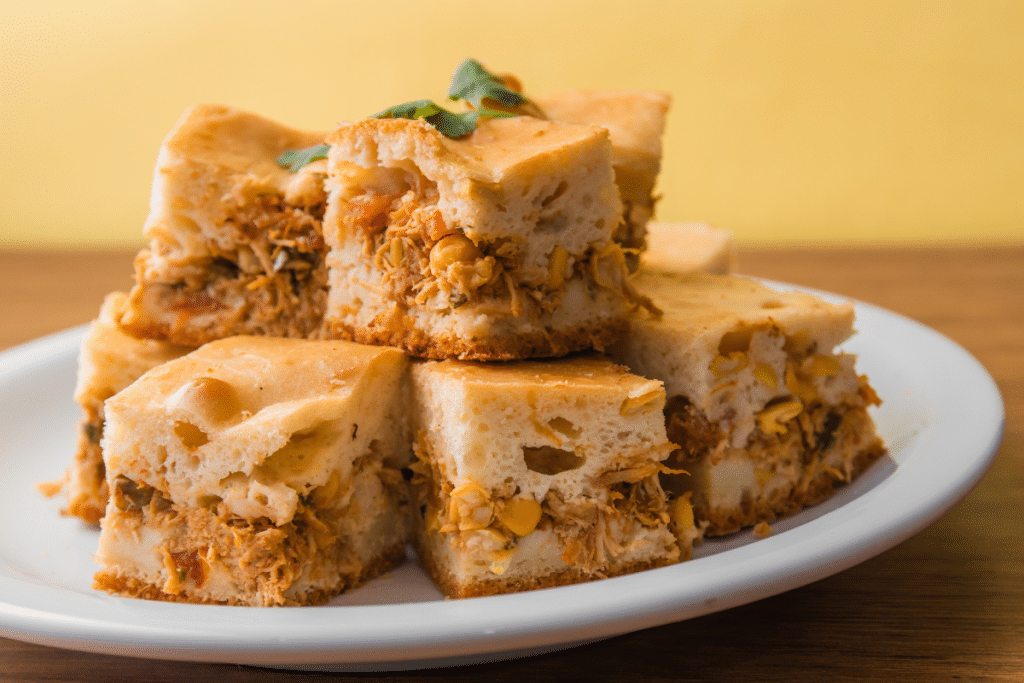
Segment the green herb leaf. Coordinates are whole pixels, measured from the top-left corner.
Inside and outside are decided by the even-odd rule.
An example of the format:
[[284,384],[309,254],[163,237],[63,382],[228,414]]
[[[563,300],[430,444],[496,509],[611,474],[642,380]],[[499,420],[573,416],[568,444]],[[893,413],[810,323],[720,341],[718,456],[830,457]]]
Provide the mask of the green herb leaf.
[[448,93],[449,100],[465,100],[478,108],[484,107],[483,100],[488,98],[508,107],[515,107],[529,102],[528,98],[504,85],[499,77],[489,72],[477,61],[473,59],[465,59],[455,71]]
[[454,113],[442,108],[429,100],[417,100],[390,107],[374,115],[374,118],[392,118],[419,119],[424,120],[432,125],[445,136],[451,138],[459,138],[469,134],[475,129],[478,120],[481,115],[494,116],[508,116],[503,112],[490,112],[486,114],[476,111],[460,113]]
[[439,113],[424,119],[436,127],[439,132],[450,138],[459,138],[468,135],[475,129],[479,116],[478,112],[455,113],[439,108]]
[[516,113],[499,110],[491,109],[482,105],[476,112],[480,117],[489,118],[509,118],[519,116]]
[[422,119],[439,112],[441,108],[430,100],[423,99],[409,102],[393,106],[386,109],[373,115],[373,118],[393,118],[416,119]]
[[465,99],[475,107],[474,111],[458,113],[449,111],[426,99],[413,101],[393,106],[373,115],[374,118],[400,118],[427,121],[448,138],[459,138],[472,133],[481,117],[494,118],[514,117],[519,114],[492,108],[483,103],[485,98],[510,108],[529,103],[527,98],[503,85],[498,77],[486,71],[480,63],[472,59],[467,59],[458,67],[447,96],[452,100]]
[[319,144],[307,148],[295,150],[286,150],[276,159],[276,163],[292,172],[295,172],[312,162],[317,160],[326,158],[328,152],[330,148],[328,144]]

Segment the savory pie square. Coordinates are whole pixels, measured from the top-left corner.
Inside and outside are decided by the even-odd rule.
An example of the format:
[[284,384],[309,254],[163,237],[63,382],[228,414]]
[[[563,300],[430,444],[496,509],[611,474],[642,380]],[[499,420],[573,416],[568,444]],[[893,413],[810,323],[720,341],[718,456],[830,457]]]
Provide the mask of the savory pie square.
[[143,228],[150,245],[135,258],[136,283],[120,323],[130,335],[193,346],[237,334],[307,337],[318,333],[327,299],[326,250],[321,228],[326,203],[325,162],[322,158],[292,171],[277,163],[282,154],[324,143],[324,134],[295,130],[251,113],[216,105],[197,105],[187,110],[163,142],[156,164],[149,215]]
[[417,458],[412,481],[416,546],[422,563],[447,597],[465,597],[518,591],[586,581],[671,564],[688,555],[696,532],[686,499],[671,502],[658,483],[663,461],[674,448],[665,437],[663,417],[664,393],[661,383],[639,377],[601,357],[579,357],[554,361],[480,364],[460,361],[418,362],[412,365],[414,451]]
[[95,587],[125,596],[183,602],[261,606],[316,604],[374,577],[403,561],[406,527],[407,485],[400,471],[411,458],[405,420],[407,360],[399,350],[344,342],[233,336],[204,346],[190,354],[155,368],[105,403],[106,422],[102,444],[110,499],[101,526]]
[[855,356],[835,348],[853,334],[854,310],[851,304],[832,304],[808,293],[775,291],[755,281],[737,276],[673,275],[642,271],[635,285],[663,311],[662,317],[636,316],[629,332],[611,352],[613,358],[640,374],[664,381],[667,397],[665,412],[668,438],[679,447],[667,463],[688,473],[665,477],[665,487],[679,495],[689,492],[697,521],[709,535],[720,535],[796,512],[829,497],[837,486],[850,482],[886,452],[867,408],[880,402],[865,376],[856,374]]
[[498,360],[561,356],[574,351],[603,347],[621,331],[635,298],[627,281],[624,252],[611,238],[621,216],[607,131],[596,126],[566,124],[523,116],[483,120],[471,134],[461,139],[447,138],[427,122],[402,119],[370,119],[340,125],[328,138],[329,203],[324,222],[330,290],[324,335],[399,347],[417,357]]

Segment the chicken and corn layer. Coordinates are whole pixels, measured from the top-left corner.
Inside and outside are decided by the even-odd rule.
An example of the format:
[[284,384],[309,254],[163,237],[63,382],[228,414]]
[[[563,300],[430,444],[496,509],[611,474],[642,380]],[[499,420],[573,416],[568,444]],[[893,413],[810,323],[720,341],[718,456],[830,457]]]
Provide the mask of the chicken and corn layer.
[[436,185],[420,174],[400,174],[410,181],[396,178],[392,186],[396,192],[381,194],[378,188],[370,189],[347,200],[342,219],[346,234],[362,242],[362,252],[381,273],[381,282],[391,290],[396,300],[409,309],[439,300],[446,303],[444,310],[453,311],[468,303],[472,305],[476,313],[498,316],[527,316],[534,320],[558,308],[567,282],[576,279],[589,281],[595,287],[616,291],[623,291],[622,267],[624,263],[623,250],[613,243],[587,249],[582,255],[570,255],[563,246],[554,246],[548,258],[544,278],[523,279],[524,251],[520,242],[510,237],[474,242],[457,223],[447,223],[438,205],[440,196]]
[[638,278],[640,290],[665,309],[662,318],[638,317],[631,322],[631,332],[612,350],[612,356],[638,373],[664,381],[667,394],[665,417],[669,439],[680,447],[667,463],[689,474],[664,478],[667,489],[677,494],[690,493],[698,524],[710,535],[722,534],[785,514],[790,514],[829,495],[837,485],[851,480],[885,451],[867,409],[879,401],[865,379],[857,375],[854,356],[835,349],[853,334],[854,309],[851,304],[833,304],[809,294],[775,291],[755,281],[733,276],[698,275],[680,276],[646,272]]
[[265,606],[320,604],[404,562],[406,486],[398,470],[381,466],[379,459],[364,458],[350,486],[342,488],[336,476],[301,499],[289,521],[279,524],[266,517],[248,519],[232,514],[222,502],[208,501],[202,507],[173,504],[163,492],[121,476],[113,479],[111,502],[102,523],[102,533],[96,559],[105,565],[94,578],[94,587],[123,596],[177,602]]
[[[319,600],[353,585],[367,576],[344,567],[378,567],[404,543],[407,487],[399,471],[411,458],[403,414],[407,358],[395,349],[362,346],[344,341],[321,341],[260,337],[233,337],[207,344],[189,354],[154,368],[105,403],[106,419],[102,444],[110,500],[102,524],[97,559],[104,567],[97,576],[97,586],[174,600],[282,604]],[[271,601],[243,581],[251,569],[249,556],[233,555],[218,564],[207,553],[213,547],[220,558],[237,530],[259,548],[278,538],[273,553],[288,551],[293,572],[284,577],[275,564],[259,576],[280,588]],[[211,562],[203,577],[221,577],[212,583],[194,581],[181,590],[159,557],[179,553],[200,553]],[[317,536],[328,533],[329,545]]]
[[[471,481],[456,486],[442,473],[438,461],[425,454],[424,446],[417,447],[418,460],[413,466],[413,502],[420,507],[415,537],[418,551],[428,571],[447,596],[459,598],[511,592],[588,581],[665,565],[687,558],[697,533],[687,498],[672,504],[661,486],[658,474],[666,469],[655,461],[639,467],[602,473],[595,484],[603,488],[567,501],[552,489],[539,501],[525,494],[492,499],[492,492]],[[555,474],[575,456],[569,452],[547,447],[524,449],[538,471]]]
[[[326,249],[321,227],[325,206],[322,174],[309,167],[303,171],[315,192],[306,198],[310,204],[293,204],[284,196],[272,193],[224,199],[228,212],[220,238],[207,240],[201,254],[168,268],[169,255],[159,242],[141,253],[136,261],[137,287],[132,291],[131,309],[121,322],[128,333],[196,346],[237,333],[294,337],[316,336],[321,324],[327,300],[327,275],[324,260]],[[230,244],[226,248],[220,244],[225,236]]]
[[[771,363],[756,360],[751,373],[772,396],[754,416],[756,425],[739,447],[729,430],[729,413],[714,422],[684,395],[672,396],[666,403],[665,413],[668,437],[681,448],[668,459],[669,465],[688,473],[666,477],[666,486],[678,494],[690,493],[698,525],[709,535],[721,535],[796,512],[827,498],[837,486],[850,482],[885,452],[866,408],[881,403],[865,378],[854,375],[852,358],[842,355],[801,354],[793,345],[780,377]],[[718,355],[710,370],[728,383],[747,361],[743,351],[732,351],[729,357]],[[842,391],[831,391],[834,385],[843,385]]]

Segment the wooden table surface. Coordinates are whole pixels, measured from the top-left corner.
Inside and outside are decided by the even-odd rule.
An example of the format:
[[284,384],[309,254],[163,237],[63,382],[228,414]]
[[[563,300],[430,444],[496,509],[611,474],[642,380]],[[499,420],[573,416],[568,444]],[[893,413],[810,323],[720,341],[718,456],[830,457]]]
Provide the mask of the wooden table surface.
[[[229,665],[179,663],[79,653],[0,639],[0,681],[158,681],[187,679],[219,681],[430,680],[544,681],[548,680],[747,681],[903,680],[908,681],[986,680],[1024,681],[1024,292],[1024,246],[973,248],[900,248],[748,249],[740,252],[739,272],[817,287],[874,303],[918,320],[946,334],[972,352],[996,379],[1006,404],[1007,418],[1004,441],[991,469],[973,492],[931,527],[884,554],[831,577],[778,596],[711,615],[542,656],[460,668],[386,674],[327,674],[286,672]],[[90,320],[105,292],[131,286],[130,253],[36,253],[0,251],[0,349]]]

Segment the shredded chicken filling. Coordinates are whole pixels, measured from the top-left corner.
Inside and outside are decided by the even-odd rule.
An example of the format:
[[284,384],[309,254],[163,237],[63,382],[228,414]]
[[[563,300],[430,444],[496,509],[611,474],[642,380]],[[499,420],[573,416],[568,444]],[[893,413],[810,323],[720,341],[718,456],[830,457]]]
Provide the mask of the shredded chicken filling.
[[177,315],[176,326],[185,325],[193,316],[230,310],[233,322],[244,323],[246,331],[280,334],[287,336],[306,336],[319,327],[327,301],[327,276],[323,258],[327,249],[322,233],[322,221],[326,204],[325,200],[309,206],[291,206],[279,194],[260,194],[253,200],[240,203],[226,222],[225,229],[231,230],[233,249],[224,250],[211,240],[208,246],[211,256],[190,263],[164,295],[165,307]]
[[[779,441],[781,437],[791,432],[798,433],[805,452],[804,459],[809,460],[829,450],[836,441],[837,432],[845,414],[851,411],[864,411],[868,405],[877,405],[881,402],[862,376],[858,391],[848,396],[838,405],[827,405],[819,400],[813,400],[806,404],[784,397],[769,402],[759,417],[773,414],[778,406],[793,406],[790,412],[795,414],[782,421],[758,421],[759,426],[751,438],[751,443],[761,444],[769,451],[768,445]],[[696,409],[685,396],[673,396],[666,403],[665,411],[668,439],[679,447],[676,457],[679,462],[699,461],[719,450],[727,437],[719,426],[711,424],[701,410]],[[769,431],[763,428],[770,424]]]
[[473,242],[457,225],[448,225],[437,206],[439,195],[435,186],[417,175],[409,189],[391,194],[369,192],[350,198],[344,221],[350,234],[363,236],[365,253],[382,272],[396,299],[409,308],[422,306],[429,300],[437,298],[447,302],[447,310],[454,310],[467,303],[495,303],[492,314],[537,317],[558,308],[568,280],[583,279],[595,298],[601,289],[612,290],[636,305],[645,301],[627,281],[626,255],[616,242],[592,247],[581,257],[568,254],[564,248],[556,247],[550,256],[548,275],[544,281],[529,283],[521,280],[522,248],[516,241]]
[[653,214],[653,202],[649,205],[633,204],[623,196],[623,217],[613,234],[613,240],[620,245],[625,255],[627,266],[630,272],[635,272],[639,267],[640,254],[646,249],[646,226]]
[[487,530],[499,540],[499,549],[489,557],[492,572],[500,574],[503,570],[500,565],[515,550],[520,538],[536,530],[553,530],[562,549],[561,559],[570,566],[599,577],[619,557],[631,549],[628,543],[644,528],[666,527],[670,522],[667,495],[662,488],[658,475],[668,470],[661,463],[648,461],[635,466],[600,474],[595,484],[603,491],[601,496],[584,496],[577,500],[565,501],[554,491],[549,491],[542,501],[529,501],[539,507],[537,521],[529,526],[526,534],[517,526],[522,516],[516,512],[512,521],[506,513],[521,500],[513,495],[491,497],[487,491],[474,484],[465,484],[456,488],[440,471],[434,458],[425,457],[426,443],[420,438],[416,447],[418,459],[412,466],[412,484],[421,505],[421,518],[430,533],[454,534],[453,543],[462,544],[461,532]]
[[[276,525],[268,518],[244,519],[230,514],[217,496],[210,496],[203,507],[184,508],[174,504],[159,490],[133,481],[122,475],[115,479],[112,494],[115,507],[121,513],[137,516],[137,524],[160,530],[165,542],[162,549],[167,577],[161,588],[164,593],[175,594],[203,589],[214,562],[227,566],[240,584],[253,586],[264,604],[289,604],[294,600],[285,593],[307,571],[314,567],[333,568],[355,577],[362,568],[351,564],[359,561],[339,542],[343,518],[352,513],[351,505],[339,505],[339,481],[336,475],[301,498],[293,518],[285,524]],[[376,474],[394,500],[405,499],[400,490],[404,485],[401,473],[394,468],[380,467]]]

